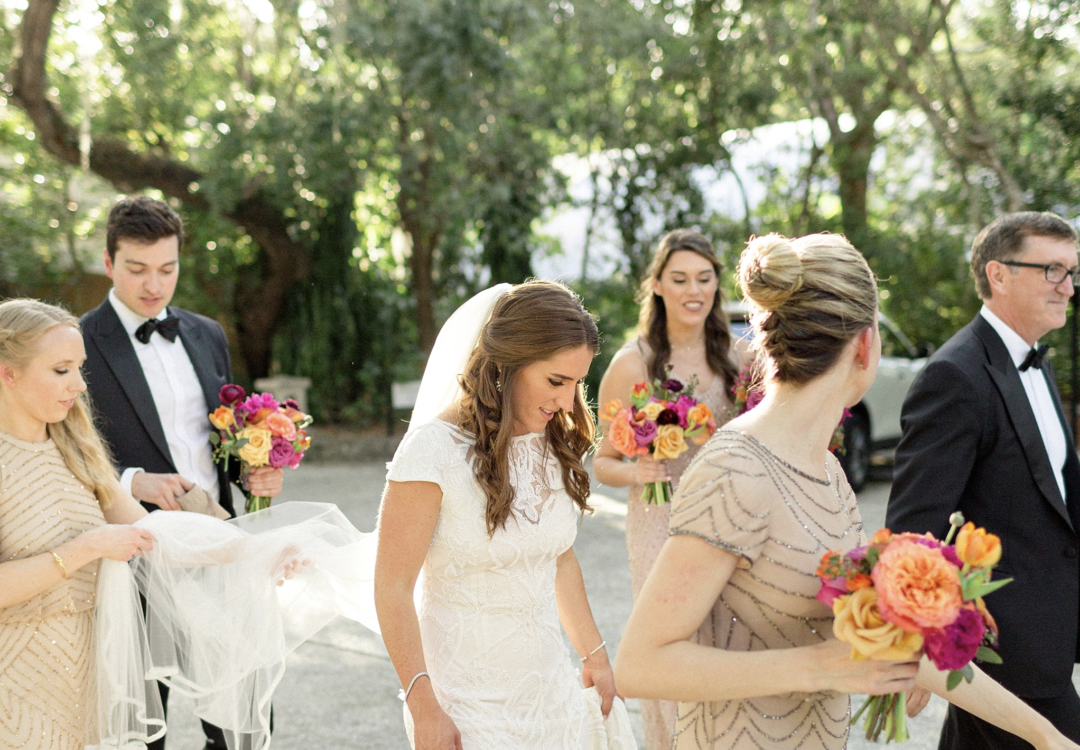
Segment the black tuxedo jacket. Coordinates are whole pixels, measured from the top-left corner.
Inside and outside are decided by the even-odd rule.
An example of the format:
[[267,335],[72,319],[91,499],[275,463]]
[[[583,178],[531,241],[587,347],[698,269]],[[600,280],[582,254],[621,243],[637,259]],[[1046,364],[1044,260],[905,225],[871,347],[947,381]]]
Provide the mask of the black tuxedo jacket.
[[[84,365],[84,374],[98,426],[111,450],[120,473],[129,467],[139,467],[150,473],[177,473],[152,394],[128,334],[111,304],[107,300],[81,319],[87,359]],[[219,391],[232,378],[227,340],[219,324],[208,318],[177,308],[168,308],[180,321],[179,335],[200,382],[209,412],[220,406]],[[218,464],[219,503],[235,516],[228,477]],[[144,504],[148,510],[155,510],[158,506]]]
[[[1046,698],[1062,694],[1069,688],[1078,650],[1078,620],[1080,616],[1080,563],[1077,532],[1080,528],[1080,466],[1070,428],[1065,427],[1068,446],[1064,475],[1067,501],[1063,503],[1033,412],[1017,369],[1000,337],[981,314],[935,353],[914,383],[902,408],[902,437],[896,453],[894,480],[887,513],[887,526],[895,531],[929,532],[944,539],[950,514],[959,509],[968,520],[1002,538],[1003,555],[994,577],[1016,579],[985,600],[1000,629],[1000,651],[1004,665],[979,665],[1008,689],[1024,697]],[[1063,427],[1067,422],[1049,362],[1043,366]]]

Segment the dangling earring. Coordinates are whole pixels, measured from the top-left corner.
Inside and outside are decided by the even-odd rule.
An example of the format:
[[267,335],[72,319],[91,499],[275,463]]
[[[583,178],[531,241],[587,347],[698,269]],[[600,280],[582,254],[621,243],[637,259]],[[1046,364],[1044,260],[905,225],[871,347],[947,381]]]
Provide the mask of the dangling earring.
[[501,381],[498,377],[495,382],[495,385],[497,392],[502,393],[502,386]]

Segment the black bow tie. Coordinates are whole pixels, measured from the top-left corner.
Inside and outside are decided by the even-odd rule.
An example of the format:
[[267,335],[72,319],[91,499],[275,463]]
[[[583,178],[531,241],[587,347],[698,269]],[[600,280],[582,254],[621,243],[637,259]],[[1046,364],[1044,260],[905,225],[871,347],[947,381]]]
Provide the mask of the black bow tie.
[[180,321],[177,317],[169,315],[164,319],[150,319],[143,323],[135,332],[135,336],[138,341],[144,344],[148,344],[153,333],[156,331],[168,341],[173,342],[175,341],[179,332]]
[[1033,347],[1029,352],[1024,360],[1019,367],[1019,371],[1023,372],[1033,367],[1041,370],[1043,365],[1045,355],[1048,350],[1048,345],[1042,345],[1037,348]]

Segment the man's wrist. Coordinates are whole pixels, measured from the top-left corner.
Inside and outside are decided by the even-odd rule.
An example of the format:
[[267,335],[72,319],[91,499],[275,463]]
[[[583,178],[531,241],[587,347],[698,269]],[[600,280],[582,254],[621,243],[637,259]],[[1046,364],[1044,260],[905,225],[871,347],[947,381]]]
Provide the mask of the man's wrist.
[[133,496],[132,487],[132,483],[135,476],[137,474],[144,471],[144,469],[137,467],[127,467],[122,473],[120,479],[120,483],[124,490]]

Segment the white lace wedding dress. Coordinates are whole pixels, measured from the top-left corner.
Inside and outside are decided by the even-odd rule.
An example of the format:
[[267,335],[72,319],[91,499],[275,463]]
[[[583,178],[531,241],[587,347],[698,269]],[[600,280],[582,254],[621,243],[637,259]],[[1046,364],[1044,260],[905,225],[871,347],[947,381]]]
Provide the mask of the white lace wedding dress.
[[[422,601],[418,612],[426,662],[436,696],[461,732],[464,750],[621,750],[636,747],[623,704],[618,700],[606,722],[601,716],[599,697],[593,688],[585,691],[562,637],[555,597],[556,560],[575,540],[580,511],[563,488],[560,465],[553,455],[545,455],[545,437],[539,433],[513,438],[510,453],[510,474],[515,493],[514,511],[504,527],[489,537],[485,520],[486,499],[475,479],[471,463],[472,440],[456,426],[438,419],[409,430],[389,467],[388,479],[399,482],[422,481],[437,483],[442,489],[442,504],[421,577]],[[406,729],[412,742],[412,721],[405,706]]]

